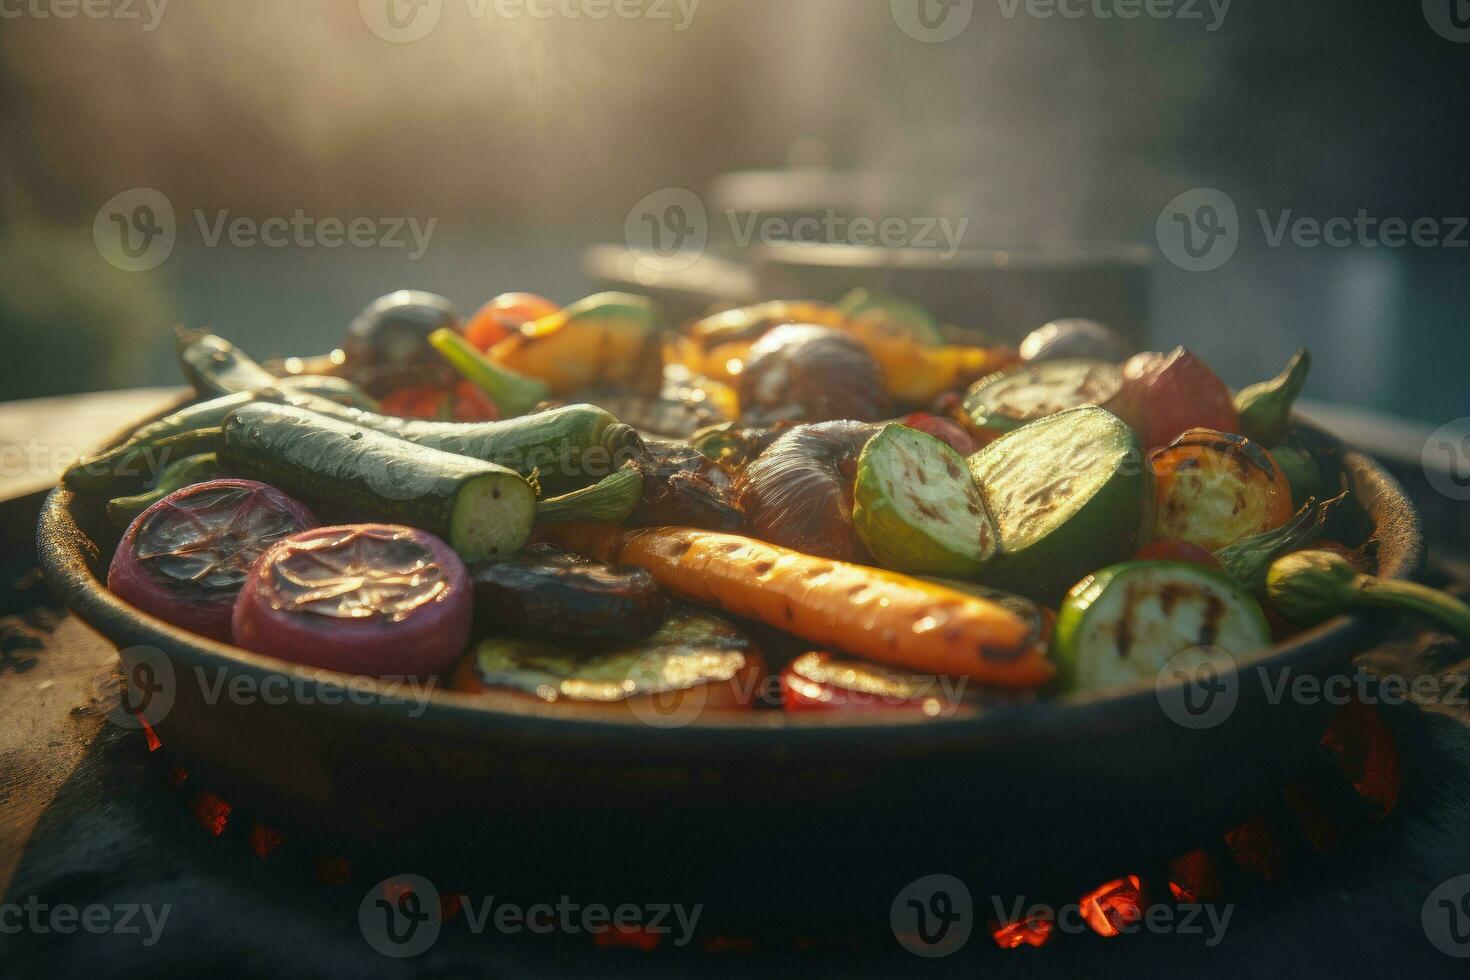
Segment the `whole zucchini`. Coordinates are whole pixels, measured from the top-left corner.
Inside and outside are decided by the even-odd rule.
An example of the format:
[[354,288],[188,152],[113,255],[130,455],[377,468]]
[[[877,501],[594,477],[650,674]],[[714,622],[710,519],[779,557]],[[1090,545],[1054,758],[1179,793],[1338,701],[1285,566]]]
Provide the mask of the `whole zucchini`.
[[408,419],[348,408],[318,399],[301,402],[313,411],[419,445],[502,465],[529,478],[534,471],[546,492],[557,493],[580,489],[618,471],[623,464],[642,455],[643,445],[638,433],[601,408],[585,404],[571,405],[502,421],[474,423]]
[[258,404],[243,406],[226,419],[218,458],[227,471],[268,483],[308,503],[325,520],[341,522],[369,521],[410,525],[443,537],[467,561],[514,554],[528,540],[537,498],[530,484],[516,472],[495,464],[406,442],[364,427],[289,406]]

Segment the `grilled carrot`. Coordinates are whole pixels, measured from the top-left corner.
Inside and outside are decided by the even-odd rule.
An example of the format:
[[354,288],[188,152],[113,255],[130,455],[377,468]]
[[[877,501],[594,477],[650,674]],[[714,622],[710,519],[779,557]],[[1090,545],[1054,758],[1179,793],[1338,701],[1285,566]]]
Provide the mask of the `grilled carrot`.
[[636,565],[648,570],[660,586],[679,596],[783,629],[808,641],[914,671],[969,677],[986,684],[1011,688],[1033,688],[1049,681],[1055,671],[1034,628],[999,604],[931,582],[870,567],[815,557],[752,538],[680,527],[621,530],[604,526],[563,525],[541,527],[542,538],[615,565]]

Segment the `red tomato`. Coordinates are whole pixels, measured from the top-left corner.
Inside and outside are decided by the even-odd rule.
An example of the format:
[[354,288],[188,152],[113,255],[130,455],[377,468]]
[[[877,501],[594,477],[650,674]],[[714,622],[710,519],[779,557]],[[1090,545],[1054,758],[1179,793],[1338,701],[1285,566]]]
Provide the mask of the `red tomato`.
[[460,381],[451,394],[434,385],[425,385],[399,389],[390,393],[380,401],[381,410],[386,414],[407,418],[432,419],[447,419],[466,422],[492,421],[500,418],[499,410],[492,400],[468,381]]
[[422,385],[394,390],[383,397],[380,401],[381,411],[385,414],[408,418],[436,419],[440,417],[446,395],[442,389],[432,385]]
[[919,412],[907,416],[903,421],[903,425],[933,436],[948,444],[962,456],[968,456],[974,453],[977,448],[969,433],[957,422],[927,413]]
[[483,351],[508,336],[523,324],[559,311],[560,307],[552,301],[539,295],[527,293],[507,293],[496,297],[480,308],[469,321],[465,330],[466,339]]
[[1169,560],[1190,562],[1216,569],[1223,567],[1213,553],[1198,544],[1176,538],[1160,537],[1151,541],[1139,550],[1135,557],[1140,560]]
[[455,421],[473,422],[498,420],[501,416],[498,407],[490,397],[465,379],[457,385],[454,391],[453,417]]
[[1119,400],[1119,413],[1135,428],[1147,449],[1168,445],[1183,432],[1192,428],[1207,428],[1228,433],[1238,433],[1239,421],[1231,391],[1206,364],[1182,346],[1168,353],[1148,352],[1136,355],[1124,364],[1124,387]]

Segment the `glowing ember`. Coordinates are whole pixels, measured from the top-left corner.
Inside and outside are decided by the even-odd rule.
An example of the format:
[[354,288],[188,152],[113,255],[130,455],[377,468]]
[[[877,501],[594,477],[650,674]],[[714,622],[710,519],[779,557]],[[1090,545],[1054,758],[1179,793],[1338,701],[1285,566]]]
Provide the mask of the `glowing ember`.
[[[339,857],[320,856],[315,859],[315,873],[318,880],[328,885],[341,885],[350,881],[351,873],[349,861]],[[390,901],[397,900],[390,896],[386,896]]]
[[1255,817],[1224,835],[1224,839],[1231,857],[1240,867],[1268,881],[1273,880],[1284,866],[1287,854],[1278,836],[1266,817]]
[[198,822],[213,835],[217,837],[222,835],[227,826],[232,810],[232,805],[220,797],[207,791],[202,791],[196,799],[194,805],[194,812]]
[[154,730],[145,718],[141,714],[133,715],[141,725],[146,737],[146,741],[149,753],[155,751],[162,746],[161,740],[156,734]]
[[640,927],[614,925],[605,931],[593,935],[595,945],[600,948],[631,948],[646,952],[652,952],[657,948],[661,939],[660,935],[648,932]]
[[1106,937],[1116,936],[1142,919],[1141,883],[1138,875],[1130,875],[1125,878],[1112,881],[1083,896],[1080,902],[1082,916],[1087,923],[1098,935]]
[[1187,904],[1216,901],[1222,894],[1219,870],[1214,859],[1201,850],[1194,850],[1178,856],[1169,863],[1169,889],[1176,902]]
[[1387,816],[1397,803],[1401,786],[1401,780],[1395,741],[1392,733],[1375,707],[1366,705],[1355,699],[1337,712],[1321,743],[1334,752],[1343,770],[1367,805],[1371,819],[1378,821]]
[[279,832],[256,821],[252,825],[250,833],[250,845],[254,853],[261,858],[265,858],[278,849],[284,840],[284,836]]
[[1048,918],[1034,917],[998,926],[993,920],[990,924],[992,938],[1001,949],[1015,949],[1023,946],[1040,947],[1049,941],[1053,932],[1053,924]]

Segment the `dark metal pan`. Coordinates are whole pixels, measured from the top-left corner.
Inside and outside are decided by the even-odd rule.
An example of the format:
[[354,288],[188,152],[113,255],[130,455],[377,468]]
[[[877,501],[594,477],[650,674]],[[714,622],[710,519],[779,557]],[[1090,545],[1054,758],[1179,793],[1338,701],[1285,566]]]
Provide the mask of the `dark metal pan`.
[[[1282,676],[1331,675],[1378,640],[1381,623],[1359,616],[1338,618],[1238,665],[1233,710],[1212,726],[1186,727],[1172,721],[1155,689],[1008,708],[921,722],[795,721],[768,710],[734,722],[702,717],[685,727],[663,729],[631,720],[574,718],[521,699],[435,693],[423,706],[404,702],[401,691],[354,678],[358,696],[344,697],[345,676],[312,670],[188,634],[116,600],[98,580],[116,540],[96,502],[59,487],[48,498],[38,526],[38,551],[49,584],[78,615],[118,645],[128,670],[160,651],[173,678],[171,707],[155,726],[165,746],[206,779],[284,826],[323,829],[409,871],[451,876],[490,873],[504,890],[551,887],[620,900],[634,891],[721,905],[730,921],[818,928],[824,916],[849,924],[855,915],[887,920],[888,903],[905,883],[925,873],[951,873],[993,894],[1030,894],[1088,886],[1191,847],[1280,797],[1280,788],[1315,759],[1333,705],[1273,697]],[[1350,451],[1343,456],[1361,538],[1376,537],[1381,575],[1419,577],[1426,557],[1418,515],[1396,482],[1370,459]],[[209,698],[221,678],[257,691],[290,679],[289,697]]]

